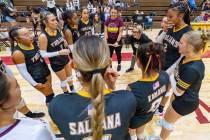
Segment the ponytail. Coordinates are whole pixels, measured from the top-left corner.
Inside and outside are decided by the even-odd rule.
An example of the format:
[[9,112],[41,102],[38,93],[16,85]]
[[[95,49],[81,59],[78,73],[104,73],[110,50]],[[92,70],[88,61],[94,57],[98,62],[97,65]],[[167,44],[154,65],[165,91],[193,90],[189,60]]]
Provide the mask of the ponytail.
[[94,140],[102,140],[103,132],[103,122],[105,114],[104,111],[104,87],[105,83],[103,78],[102,75],[103,74],[97,73],[99,74],[95,74],[92,76],[90,90],[92,102],[93,109],[92,120],[93,139]]
[[191,31],[184,34],[183,37],[186,38],[187,42],[192,46],[193,46],[194,50],[195,53],[200,52],[200,51],[205,52],[207,46],[210,40],[210,32],[208,29],[205,31]]
[[104,94],[105,82],[103,77],[109,64],[109,50],[107,46],[103,40],[96,36],[83,36],[77,41],[72,53],[76,67],[81,74],[81,81],[86,83],[90,83],[90,87],[89,92],[91,98],[93,109],[91,117],[92,117],[92,126],[93,140],[101,140],[103,135],[103,123],[105,115],[104,111]]
[[142,66],[143,66],[143,69],[142,69],[145,74],[148,73],[146,74],[150,73],[151,70],[158,72],[162,69],[163,65],[164,55],[163,50],[164,50],[162,45],[158,43],[157,43],[149,42],[151,43],[144,44],[138,47],[137,53],[137,57],[140,61]]
[[22,28],[21,26],[14,26],[16,27],[12,27],[9,32],[9,36],[11,40],[11,51],[13,52],[14,51],[15,43],[16,42],[17,43],[18,34],[18,30]]

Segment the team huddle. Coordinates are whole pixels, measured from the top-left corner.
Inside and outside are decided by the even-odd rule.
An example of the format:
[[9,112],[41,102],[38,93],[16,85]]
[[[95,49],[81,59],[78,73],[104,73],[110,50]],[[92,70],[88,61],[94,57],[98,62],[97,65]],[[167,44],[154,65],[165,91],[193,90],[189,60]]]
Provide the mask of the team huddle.
[[[170,134],[174,129],[174,123],[184,116],[193,112],[198,108],[199,102],[199,92],[204,76],[205,66],[201,58],[209,39],[210,35],[210,31],[193,31],[190,25],[186,24],[183,19],[185,12],[184,7],[178,6],[168,8],[166,20],[163,20],[162,26],[163,28],[154,42],[142,33],[142,27],[139,25],[134,26],[130,39],[132,48],[134,53],[131,62],[131,66],[127,71],[134,70],[135,63],[142,73],[139,80],[129,84],[122,90],[116,89],[116,82],[119,75],[117,72],[121,70],[123,22],[119,16],[117,8],[113,7],[110,12],[110,17],[104,22],[104,33],[100,32],[96,33],[95,29],[91,20],[89,20],[89,11],[85,7],[82,11],[81,18],[78,23],[77,13],[73,11],[65,11],[62,16],[64,24],[62,29],[58,28],[58,18],[52,13],[48,12],[42,13],[40,21],[41,32],[35,40],[28,28],[18,26],[13,28],[9,31],[9,35],[14,43],[11,47],[13,61],[22,77],[36,89],[42,93],[46,98],[46,104],[48,108],[50,117],[59,129],[65,140],[164,140],[168,138]],[[37,140],[52,140],[56,139],[46,122],[25,118],[13,118],[17,109],[28,117],[35,118],[41,117],[45,114],[31,112],[21,97],[21,92],[17,81],[8,66],[0,59],[0,140],[26,140],[30,139]],[[155,113],[164,113],[164,117],[156,123],[161,127],[161,133],[157,136],[145,136],[144,131],[145,127],[152,119]],[[53,91],[51,74],[53,71],[59,79],[63,93],[58,95]],[[73,70],[81,85],[81,89],[75,89],[73,79]],[[112,56],[115,50],[117,57],[117,71],[112,68]],[[45,58],[49,59],[49,67],[45,61]],[[165,107],[169,101],[169,107]]]

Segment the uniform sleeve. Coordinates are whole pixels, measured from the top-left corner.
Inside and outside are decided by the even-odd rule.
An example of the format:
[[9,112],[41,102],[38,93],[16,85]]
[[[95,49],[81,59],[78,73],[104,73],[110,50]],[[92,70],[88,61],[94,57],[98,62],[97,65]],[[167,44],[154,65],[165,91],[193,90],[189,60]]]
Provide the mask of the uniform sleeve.
[[180,73],[180,77],[176,80],[178,80],[176,86],[182,90],[184,90],[184,91],[188,89],[191,85],[192,84],[199,78],[199,74],[198,73],[195,69],[191,68],[187,68],[189,69],[184,70]]
[[145,36],[144,39],[145,43],[148,43],[152,41],[147,35],[143,35]]

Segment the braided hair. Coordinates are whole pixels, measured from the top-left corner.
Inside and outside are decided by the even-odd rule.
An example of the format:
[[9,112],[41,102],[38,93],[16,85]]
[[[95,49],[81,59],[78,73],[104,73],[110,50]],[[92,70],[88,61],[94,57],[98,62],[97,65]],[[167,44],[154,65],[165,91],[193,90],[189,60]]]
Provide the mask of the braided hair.
[[17,43],[18,34],[18,30],[22,28],[21,26],[15,26],[11,28],[9,32],[9,36],[11,40],[11,51],[13,52],[15,45],[15,41]]
[[93,140],[101,140],[103,135],[103,122],[105,114],[104,111],[104,98],[103,91],[104,93],[105,82],[103,78],[103,76],[109,64],[109,50],[107,46],[103,40],[96,36],[83,36],[77,41],[72,53],[74,58],[73,61],[77,67],[76,69],[81,73],[81,79],[83,82],[90,83],[90,86],[89,93],[91,97],[93,109],[91,117],[92,117],[92,122]]

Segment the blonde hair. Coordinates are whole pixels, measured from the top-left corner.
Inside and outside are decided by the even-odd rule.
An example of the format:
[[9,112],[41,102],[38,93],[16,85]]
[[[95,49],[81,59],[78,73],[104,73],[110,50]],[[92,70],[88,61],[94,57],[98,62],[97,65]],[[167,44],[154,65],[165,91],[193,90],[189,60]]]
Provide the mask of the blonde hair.
[[205,51],[205,47],[206,47],[210,39],[210,31],[208,30],[204,31],[192,31],[188,32],[183,35],[184,38],[187,39],[188,44],[192,45],[194,48],[194,52],[196,53],[202,51],[204,52]]
[[93,110],[92,117],[93,140],[101,140],[103,135],[103,122],[105,114],[104,113],[104,97],[103,93],[105,85],[105,80],[104,82],[103,76],[109,63],[109,50],[107,45],[103,40],[96,36],[82,36],[77,42],[74,48],[72,53],[73,55],[73,60],[76,66],[76,69],[79,70],[82,76],[82,81],[91,83],[90,88],[90,94],[92,101]]

